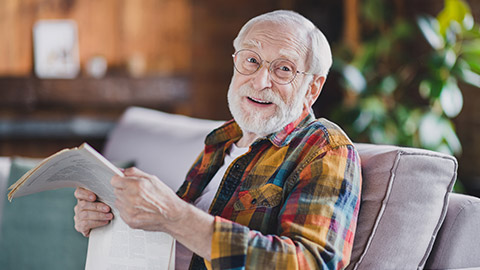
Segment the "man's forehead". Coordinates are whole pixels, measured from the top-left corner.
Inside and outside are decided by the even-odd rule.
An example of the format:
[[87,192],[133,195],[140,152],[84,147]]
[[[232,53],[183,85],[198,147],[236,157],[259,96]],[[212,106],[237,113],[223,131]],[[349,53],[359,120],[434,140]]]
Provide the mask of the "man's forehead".
[[305,58],[308,50],[303,31],[300,29],[287,26],[269,21],[262,21],[264,22],[259,22],[253,25],[245,36],[241,46],[245,48],[254,50],[258,52],[273,49],[274,57],[279,58],[285,58],[294,61],[299,61]]
[[[277,58],[285,58],[294,61],[298,61],[301,57],[298,51],[294,50],[293,48],[289,48],[290,46],[283,47],[277,46],[275,46],[277,51],[273,52]],[[275,49],[270,45],[265,43],[257,39],[253,38],[250,38],[241,43],[243,44],[242,48],[249,49],[251,49],[258,52],[269,49]]]

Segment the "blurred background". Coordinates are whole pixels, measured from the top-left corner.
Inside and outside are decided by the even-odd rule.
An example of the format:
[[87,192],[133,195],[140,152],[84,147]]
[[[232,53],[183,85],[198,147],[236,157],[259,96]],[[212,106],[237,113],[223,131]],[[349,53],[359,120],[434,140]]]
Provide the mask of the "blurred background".
[[[314,108],[317,117],[325,117],[341,125],[354,141],[419,147],[453,154],[459,159],[459,183],[455,187],[457,191],[480,196],[480,106],[480,63],[480,3],[476,0],[346,0],[340,1],[314,0],[246,0],[237,2],[213,0],[2,0],[0,6],[0,156],[45,157],[63,148],[77,146],[86,141],[100,150],[106,137],[126,107],[136,105],[195,117],[223,120],[231,118],[227,107],[226,95],[232,72],[232,42],[241,27],[248,19],[265,12],[277,9],[288,9],[297,11],[313,21],[325,34],[331,43],[334,56],[334,65],[321,95]],[[69,50],[57,49],[58,55],[48,54],[48,46],[54,46],[67,41]],[[60,65],[60,70],[55,70],[44,64],[51,61]],[[64,33],[61,40],[56,41],[56,33]],[[65,41],[66,32],[73,35]]]

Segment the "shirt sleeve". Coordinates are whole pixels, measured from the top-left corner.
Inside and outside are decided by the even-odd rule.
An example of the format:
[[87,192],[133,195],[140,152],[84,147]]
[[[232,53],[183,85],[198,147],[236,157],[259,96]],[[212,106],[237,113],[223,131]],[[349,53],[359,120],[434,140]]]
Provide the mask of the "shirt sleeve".
[[338,147],[320,154],[302,168],[298,176],[298,180],[283,204],[278,217],[278,234],[264,235],[247,227],[220,217],[215,217],[214,231],[212,240],[210,268],[215,269],[341,269],[346,267],[350,259],[359,208],[361,179],[360,160],[353,146],[348,145]]

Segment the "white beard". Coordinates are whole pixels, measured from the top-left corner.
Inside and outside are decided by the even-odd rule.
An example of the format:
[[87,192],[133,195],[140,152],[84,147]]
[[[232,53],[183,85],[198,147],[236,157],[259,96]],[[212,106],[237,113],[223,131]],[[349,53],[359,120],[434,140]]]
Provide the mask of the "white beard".
[[[228,104],[231,113],[237,123],[244,132],[251,132],[260,136],[265,136],[280,130],[290,123],[298,119],[303,111],[305,99],[305,95],[309,85],[309,81],[298,88],[298,94],[294,95],[294,99],[287,103],[276,93],[271,89],[264,89],[260,91],[253,90],[248,84],[245,84],[238,89],[233,89],[231,82],[228,92]],[[256,111],[251,111],[245,112],[241,106],[241,100],[248,96],[253,97],[266,101],[271,102],[277,107],[273,116],[265,115]]]

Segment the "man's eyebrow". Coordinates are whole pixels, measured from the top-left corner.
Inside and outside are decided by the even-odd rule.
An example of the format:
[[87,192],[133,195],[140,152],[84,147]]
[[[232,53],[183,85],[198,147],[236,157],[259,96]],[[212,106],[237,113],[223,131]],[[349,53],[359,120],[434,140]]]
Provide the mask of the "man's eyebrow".
[[280,49],[279,53],[281,58],[284,58],[291,61],[296,62],[300,59],[300,57],[297,53],[293,52],[291,51],[293,50]]

